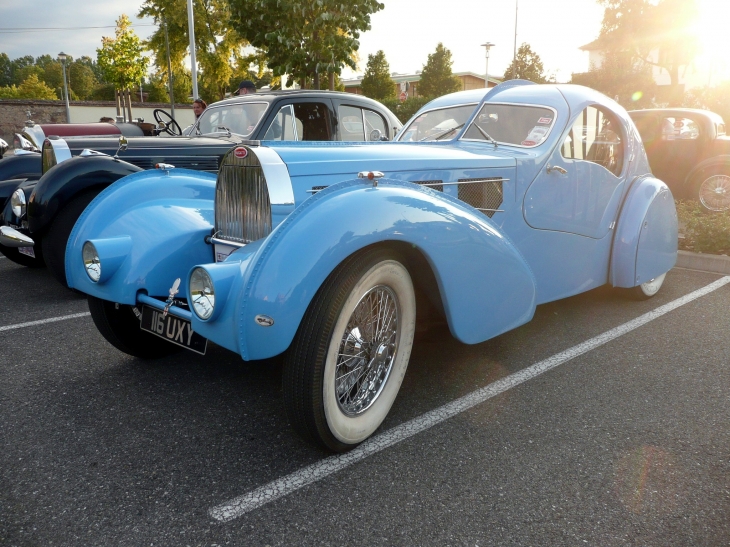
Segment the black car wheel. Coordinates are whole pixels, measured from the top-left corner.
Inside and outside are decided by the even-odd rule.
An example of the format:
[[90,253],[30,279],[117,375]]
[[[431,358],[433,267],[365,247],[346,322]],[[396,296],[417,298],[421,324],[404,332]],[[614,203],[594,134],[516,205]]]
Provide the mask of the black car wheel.
[[65,255],[67,243],[75,223],[83,211],[101,190],[95,189],[81,194],[69,202],[60,212],[52,222],[47,232],[42,239],[42,251],[45,262],[53,276],[63,285],[67,286],[65,267]]
[[414,336],[416,317],[416,303],[413,285],[408,271],[392,252],[375,249],[357,254],[343,262],[328,278],[312,300],[285,360],[283,379],[283,390],[287,413],[294,428],[304,438],[332,451],[342,452],[353,448],[373,434],[386,417],[397,395],[407,368]]
[[125,353],[143,359],[152,359],[161,358],[179,352],[181,348],[154,335],[140,329],[140,321],[131,306],[119,304],[88,296],[88,304],[91,316],[97,328],[104,338],[116,348]]
[[723,211],[730,210],[730,166],[718,166],[701,171],[693,177],[691,184],[693,191],[693,197],[697,199],[705,209],[712,211]]

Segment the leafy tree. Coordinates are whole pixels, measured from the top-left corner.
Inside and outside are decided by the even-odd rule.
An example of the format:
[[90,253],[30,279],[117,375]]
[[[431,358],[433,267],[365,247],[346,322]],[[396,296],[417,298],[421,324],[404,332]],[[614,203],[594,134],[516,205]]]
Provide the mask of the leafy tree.
[[97,81],[94,73],[92,69],[84,63],[75,61],[68,66],[68,84],[71,90],[82,100],[88,99],[97,85]]
[[370,29],[370,15],[382,9],[384,5],[375,0],[362,0],[347,2],[335,0],[229,0],[232,12],[231,23],[241,36],[249,41],[251,45],[265,52],[268,65],[272,70],[274,76],[289,74],[307,87],[307,81],[311,80],[319,88],[320,75],[340,74],[342,67],[346,65],[356,70],[356,63],[351,54],[359,48],[359,33]]
[[4,87],[9,86],[13,83],[13,67],[8,55],[5,53],[0,53],[0,87]]
[[656,91],[656,86],[651,73],[651,67],[626,52],[607,52],[600,67],[592,67],[591,71],[583,73],[573,73],[571,83],[587,86],[597,90],[612,98],[616,98],[621,105],[627,108],[647,108],[652,106]]
[[452,67],[453,63],[450,50],[444,47],[442,43],[439,42],[434,53],[428,55],[428,59],[422,70],[418,88],[419,95],[426,97],[436,97],[457,91],[461,88],[461,83],[452,75]]
[[20,71],[25,67],[34,65],[35,60],[30,54],[25,56],[14,59],[11,63],[12,83],[18,85],[23,82],[24,78]]
[[[235,68],[233,61],[243,57],[243,48],[248,45],[230,25],[230,6],[226,0],[195,0],[193,4],[197,63],[200,69],[199,76],[199,90],[201,95],[209,98],[222,99],[229,87]],[[184,71],[183,61],[189,50],[189,38],[187,12],[181,0],[145,0],[138,15],[152,17],[159,26],[147,43],[153,53],[156,65],[162,69],[157,74],[166,73],[167,65],[164,22],[167,21],[171,62],[173,69],[173,81],[177,72]],[[178,97],[175,89],[175,99],[182,99],[191,94],[191,88]],[[240,80],[235,82],[236,88]],[[164,81],[168,80],[165,74]]]
[[26,99],[54,100],[57,98],[55,92],[42,81],[38,77],[36,74],[30,74],[27,79],[18,86],[12,85],[10,86],[0,87],[0,98],[7,99],[11,98]]
[[117,89],[128,89],[137,86],[145,77],[149,59],[142,55],[143,48],[138,37],[131,28],[131,22],[126,15],[122,15],[116,22],[116,38],[102,37],[102,48],[97,49],[97,61],[105,76],[105,80],[115,85]]
[[504,80],[518,79],[523,79],[538,83],[546,83],[549,81],[544,72],[544,67],[539,55],[531,49],[530,44],[524,43],[519,47],[516,57],[505,71]]
[[379,50],[377,53],[368,55],[368,59],[365,74],[362,80],[362,90],[364,95],[377,100],[381,100],[394,97],[395,95],[395,83],[391,78],[389,65],[382,50]]
[[649,64],[661,67],[667,70],[672,85],[678,84],[680,68],[690,64],[699,51],[695,27],[698,15],[697,0],[598,0],[605,8],[602,26],[599,39],[608,51],[625,51]]

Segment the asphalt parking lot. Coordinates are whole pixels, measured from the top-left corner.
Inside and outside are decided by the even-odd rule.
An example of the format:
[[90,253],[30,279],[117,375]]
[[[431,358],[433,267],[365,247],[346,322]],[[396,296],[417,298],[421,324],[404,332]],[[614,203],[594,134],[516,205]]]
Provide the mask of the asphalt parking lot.
[[157,361],[141,361],[116,351],[95,331],[83,298],[59,286],[45,270],[30,270],[0,258],[0,455],[0,544],[12,546],[91,545],[147,546],[280,545],[536,545],[730,545],[730,341],[729,333],[730,284],[720,275],[675,268],[654,300],[635,303],[608,287],[539,307],[533,322],[475,347],[459,344],[444,328],[431,330],[417,340],[402,390],[378,437],[346,457],[331,457],[301,442],[290,429],[282,405],[280,360],[246,363],[237,356],[211,344],[205,357],[186,352]]

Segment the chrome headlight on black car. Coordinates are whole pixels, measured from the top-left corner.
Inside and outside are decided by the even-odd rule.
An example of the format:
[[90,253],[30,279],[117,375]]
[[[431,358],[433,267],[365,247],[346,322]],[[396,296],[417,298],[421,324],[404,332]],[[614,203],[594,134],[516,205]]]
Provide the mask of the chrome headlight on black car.
[[42,149],[42,173],[44,174],[51,168],[57,164],[71,158],[72,155],[67,143],[63,139],[53,136],[48,138],[43,142]]
[[21,219],[25,216],[27,203],[24,190],[23,189],[17,188],[11,196],[11,206],[13,214],[20,219]]

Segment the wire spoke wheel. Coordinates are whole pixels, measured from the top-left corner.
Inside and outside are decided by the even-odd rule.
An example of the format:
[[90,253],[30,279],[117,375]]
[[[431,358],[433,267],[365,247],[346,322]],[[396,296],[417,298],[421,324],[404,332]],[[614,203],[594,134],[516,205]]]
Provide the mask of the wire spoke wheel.
[[718,174],[705,179],[701,184],[699,188],[699,199],[703,206],[709,210],[714,211],[724,211],[730,209],[730,176]]
[[371,406],[378,397],[390,374],[397,346],[397,335],[399,311],[395,294],[388,286],[377,286],[368,291],[358,303],[348,322],[347,328],[341,341],[335,375],[335,388],[339,405],[345,415],[353,416],[365,411]]

